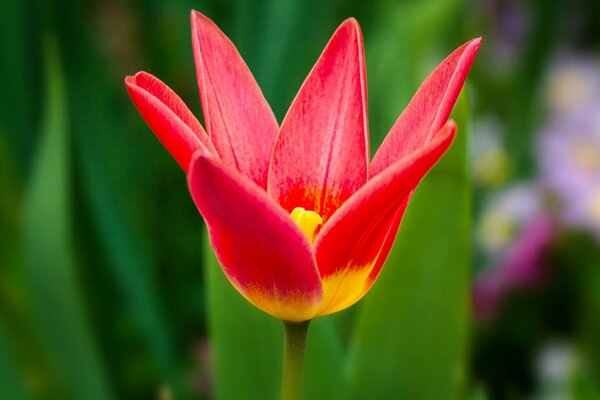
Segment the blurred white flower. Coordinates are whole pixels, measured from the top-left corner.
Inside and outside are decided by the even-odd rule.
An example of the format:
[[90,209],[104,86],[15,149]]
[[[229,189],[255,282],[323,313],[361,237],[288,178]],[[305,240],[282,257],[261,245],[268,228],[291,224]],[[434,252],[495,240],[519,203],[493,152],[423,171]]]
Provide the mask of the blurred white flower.
[[575,349],[569,344],[560,342],[553,342],[544,346],[538,355],[536,363],[536,368],[540,386],[542,398],[549,400],[566,400],[573,399],[570,386],[576,367],[577,369],[578,359]]

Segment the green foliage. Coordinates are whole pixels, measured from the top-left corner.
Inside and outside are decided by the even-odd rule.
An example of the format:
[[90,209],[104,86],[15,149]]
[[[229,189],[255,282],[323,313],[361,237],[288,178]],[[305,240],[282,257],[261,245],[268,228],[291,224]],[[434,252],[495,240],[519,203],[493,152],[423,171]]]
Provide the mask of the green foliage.
[[46,39],[46,51],[47,91],[44,122],[41,132],[41,140],[30,184],[26,196],[24,224],[24,271],[31,303],[32,322],[38,332],[44,332],[39,337],[41,347],[55,373],[54,380],[46,382],[48,391],[56,397],[97,399],[102,400],[111,398],[85,311],[85,302],[78,284],[72,231],[71,174],[69,166],[70,154],[64,81],[55,40]]
[[20,372],[19,366],[11,348],[10,343],[5,331],[4,326],[0,325],[0,398],[19,400],[26,400],[31,398],[26,391]]

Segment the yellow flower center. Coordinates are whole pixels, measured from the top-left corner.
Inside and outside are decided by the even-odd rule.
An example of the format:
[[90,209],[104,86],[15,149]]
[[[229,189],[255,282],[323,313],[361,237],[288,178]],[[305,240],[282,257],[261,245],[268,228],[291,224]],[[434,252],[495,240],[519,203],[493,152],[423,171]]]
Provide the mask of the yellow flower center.
[[313,244],[316,234],[316,230],[323,222],[323,220],[319,214],[313,211],[307,210],[301,207],[297,207],[291,212],[290,216],[299,227],[306,237],[311,245]]

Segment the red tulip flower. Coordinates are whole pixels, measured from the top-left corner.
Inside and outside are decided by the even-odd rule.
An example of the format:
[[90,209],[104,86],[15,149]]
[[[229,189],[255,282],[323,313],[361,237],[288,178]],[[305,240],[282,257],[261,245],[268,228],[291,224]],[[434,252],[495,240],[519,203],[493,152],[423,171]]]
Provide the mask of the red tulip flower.
[[448,119],[481,43],[481,38],[472,40],[456,50],[442,62],[422,84],[408,106],[400,116],[373,158],[369,160],[366,75],[362,34],[356,20],[348,19],[337,29],[298,92],[282,123],[278,124],[258,85],[233,44],[213,22],[194,10],[191,17],[194,56],[206,131],[178,96],[157,78],[143,71],[126,78],[127,91],[146,122],[187,174],[191,196],[206,222],[212,247],[225,274],[236,289],[256,307],[284,321],[301,322],[344,309],[355,303],[367,293],[379,274],[395,239],[403,214],[418,183],[449,147],[455,135],[456,125]]

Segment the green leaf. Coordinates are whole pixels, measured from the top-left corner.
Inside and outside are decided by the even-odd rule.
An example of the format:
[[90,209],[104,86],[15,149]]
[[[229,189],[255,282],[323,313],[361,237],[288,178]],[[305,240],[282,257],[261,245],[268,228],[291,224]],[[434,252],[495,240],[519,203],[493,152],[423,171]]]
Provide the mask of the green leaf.
[[27,392],[15,358],[8,340],[3,321],[0,320],[0,398],[4,399],[19,400],[24,400],[32,398]]
[[[207,240],[204,240],[207,280],[209,333],[214,355],[214,378],[215,400],[254,399],[261,400],[278,399],[280,388],[283,338],[283,327],[280,321],[259,310],[249,303],[235,290],[222,271]],[[334,400],[343,398],[343,354],[339,339],[329,319],[321,318],[312,322],[308,333],[302,395],[303,399],[325,398]]]
[[471,393],[469,397],[470,400],[487,400],[488,396],[483,386],[476,386],[475,388],[471,390]]
[[[86,243],[86,254],[95,267],[106,268],[122,304],[104,304],[112,318],[98,321],[106,324],[103,331],[108,338],[111,331],[123,321],[130,326],[115,338],[118,346],[130,339],[136,343],[135,351],[109,355],[111,361],[120,363],[114,366],[116,376],[126,376],[134,367],[129,361],[141,354],[145,371],[134,370],[128,383],[135,382],[139,390],[154,391],[162,385],[169,387],[177,397],[181,391],[182,381],[175,354],[171,322],[166,316],[162,288],[157,282],[157,264],[160,245],[150,233],[154,209],[165,206],[159,202],[148,201],[150,190],[142,190],[143,183],[149,181],[155,182],[160,178],[154,174],[154,161],[143,146],[154,139],[144,125],[141,135],[129,121],[141,122],[126,94],[121,76],[115,76],[110,64],[98,48],[87,23],[79,17],[85,7],[74,4],[63,7],[65,11],[58,14],[64,34],[63,40],[78,57],[70,57],[65,66],[71,106],[71,119],[77,177],[83,203],[81,208],[90,221],[86,239],[95,240],[93,244]],[[96,293],[95,300],[107,303],[102,289]],[[125,114],[123,110],[130,110],[131,114]]]
[[39,122],[38,95],[38,63],[33,56],[37,50],[37,35],[39,27],[31,12],[32,4],[19,1],[3,2],[0,14],[0,52],[2,61],[0,65],[0,120],[0,136],[4,136],[8,139],[5,143],[11,151],[11,155],[17,167],[16,172],[22,180],[28,174],[32,159],[31,144],[35,138],[35,129]]
[[347,380],[345,374],[346,361],[345,354],[338,333],[334,327],[333,320],[329,317],[321,317],[311,323],[307,341],[303,379],[302,398],[306,400],[319,399],[337,400],[347,398]]
[[104,374],[87,321],[77,275],[77,270],[73,250],[71,187],[71,178],[69,172],[70,157],[64,84],[56,42],[48,39],[45,50],[47,75],[45,121],[41,133],[41,139],[30,184],[25,198],[23,231],[24,237],[24,268],[30,294],[33,322],[39,335],[39,340],[53,370],[55,379],[52,390],[61,398],[96,399],[100,400],[110,398]]
[[394,398],[419,399],[454,399],[464,390],[466,349],[468,325],[471,201],[469,179],[466,166],[467,152],[466,106],[463,97],[455,114],[459,128],[458,136],[451,149],[423,181],[417,190],[402,222],[395,246],[379,279],[360,306],[352,350],[351,391],[353,398],[385,399]]

